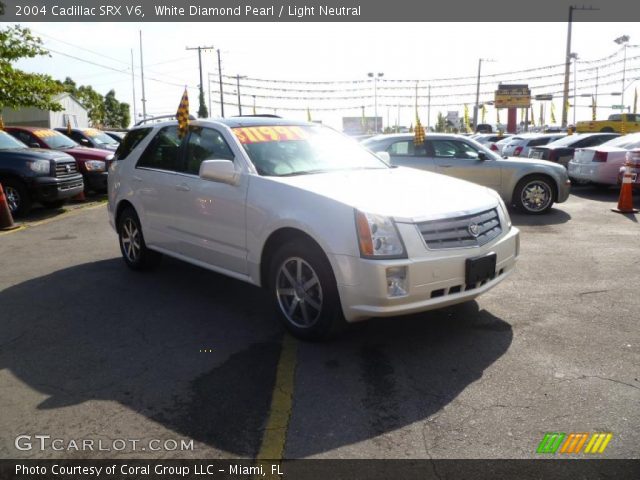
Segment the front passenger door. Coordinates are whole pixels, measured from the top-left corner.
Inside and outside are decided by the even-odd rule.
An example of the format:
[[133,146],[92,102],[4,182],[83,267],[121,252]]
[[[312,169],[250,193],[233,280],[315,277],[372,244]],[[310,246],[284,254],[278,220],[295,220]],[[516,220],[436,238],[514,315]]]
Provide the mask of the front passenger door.
[[465,180],[494,189],[499,189],[501,182],[501,170],[498,162],[490,157],[484,161],[479,158],[481,151],[475,147],[459,139],[453,138],[449,139],[440,139],[426,140],[432,144],[434,154],[435,172]]
[[202,179],[198,176],[201,163],[206,160],[235,160],[232,151],[221,133],[212,127],[191,126],[183,151],[182,164],[179,169],[180,174],[176,180],[176,229],[179,241],[179,252],[188,257],[227,271],[243,274],[248,274],[246,242],[246,216],[245,211],[249,177],[243,174],[239,176],[239,185],[234,185]]

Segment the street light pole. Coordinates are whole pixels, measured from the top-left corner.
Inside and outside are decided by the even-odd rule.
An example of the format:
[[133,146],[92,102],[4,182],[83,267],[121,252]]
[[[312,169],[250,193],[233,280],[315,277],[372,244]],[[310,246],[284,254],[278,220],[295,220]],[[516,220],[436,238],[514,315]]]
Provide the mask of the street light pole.
[[621,100],[621,105],[625,106],[624,105],[624,96],[626,73],[626,66],[627,48],[630,37],[627,35],[622,35],[614,40],[614,42],[620,45],[623,45],[624,52],[623,55],[623,66],[622,79]]
[[237,87],[238,105],[239,115],[242,116],[241,93],[240,92],[240,79],[244,79],[248,77],[244,76],[240,76],[238,73],[236,76],[237,83]]
[[474,129],[477,129],[478,121],[479,98],[480,91],[480,87],[481,69],[483,59],[479,57],[478,66],[477,82],[476,95],[473,117],[473,121]]
[[373,78],[374,84],[374,105],[375,127],[375,133],[379,133],[378,119],[377,104],[377,84],[378,78],[382,77],[385,74],[380,72],[377,75],[372,72],[369,72],[368,75],[369,77]]
[[569,6],[568,26],[567,35],[567,39],[565,61],[565,70],[564,79],[563,98],[562,121],[562,127],[566,127],[568,114],[567,106],[569,94],[569,84],[571,56],[571,39],[572,29],[573,11],[595,11],[600,9],[589,6],[591,7],[585,7]]
[[221,117],[224,118],[224,104],[223,83],[221,65],[221,54],[220,49],[217,49],[218,70],[219,74],[219,83],[220,97],[221,113]]
[[574,86],[573,91],[574,89],[573,96],[573,124],[575,128],[576,120],[577,98],[577,65],[578,53],[571,53],[569,58],[573,59],[574,67]]

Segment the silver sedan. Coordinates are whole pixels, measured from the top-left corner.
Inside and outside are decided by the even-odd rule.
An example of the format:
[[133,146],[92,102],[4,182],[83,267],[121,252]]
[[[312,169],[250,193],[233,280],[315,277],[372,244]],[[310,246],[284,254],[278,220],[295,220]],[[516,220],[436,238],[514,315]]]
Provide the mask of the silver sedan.
[[397,134],[376,136],[364,141],[363,145],[383,158],[388,160],[392,165],[411,167],[451,176],[485,186],[496,190],[507,204],[512,204],[526,213],[539,214],[548,211],[555,202],[560,203],[566,201],[569,195],[570,183],[566,170],[563,166],[548,161],[519,158],[503,158],[471,139],[459,135],[427,134],[424,144],[415,145],[413,134]]

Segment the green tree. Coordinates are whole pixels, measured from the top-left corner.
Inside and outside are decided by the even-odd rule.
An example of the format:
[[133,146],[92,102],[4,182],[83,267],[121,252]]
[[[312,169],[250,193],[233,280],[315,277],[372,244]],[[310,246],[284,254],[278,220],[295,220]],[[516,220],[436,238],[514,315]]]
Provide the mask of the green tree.
[[33,58],[39,56],[48,55],[48,51],[42,47],[42,42],[40,38],[33,35],[29,29],[19,26],[11,26],[0,30],[0,109],[6,107],[12,108],[31,107],[57,111],[62,109],[61,105],[54,101],[54,97],[63,91],[62,85],[48,75],[28,73],[13,67],[13,63],[22,58]]
[[117,124],[117,127],[122,128],[128,128],[130,121],[131,121],[130,108],[129,104],[122,102],[124,103],[120,103],[120,122],[118,126]]
[[86,86],[82,85],[74,92],[69,92],[78,99],[87,110],[90,121],[93,126],[101,126],[105,121],[105,106],[104,97],[90,86]]
[[446,131],[446,120],[445,116],[441,113],[439,112],[437,116],[437,123],[436,121],[435,131],[441,133]]
[[121,113],[120,104],[116,98],[114,90],[110,90],[104,97],[104,125],[110,127],[118,127],[121,122]]
[[199,102],[198,117],[201,118],[207,118],[208,116],[208,111],[205,102],[204,92],[201,92],[199,96]]

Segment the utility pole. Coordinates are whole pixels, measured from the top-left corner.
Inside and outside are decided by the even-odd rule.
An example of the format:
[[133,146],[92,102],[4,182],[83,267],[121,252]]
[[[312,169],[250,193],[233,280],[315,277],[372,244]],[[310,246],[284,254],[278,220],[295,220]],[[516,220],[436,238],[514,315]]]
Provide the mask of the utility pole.
[[571,53],[571,57],[574,63],[574,86],[573,91],[574,89],[573,96],[573,121],[574,129],[576,124],[577,98],[577,67],[578,53]]
[[473,120],[474,129],[477,129],[478,121],[479,98],[480,91],[480,87],[481,69],[483,59],[479,57],[478,66],[477,80],[476,93],[476,99],[474,107]]
[[241,93],[240,92],[240,79],[244,79],[248,77],[244,76],[241,76],[238,74],[236,75],[237,85],[237,89],[238,105],[239,115],[242,116]]
[[431,87],[432,86],[428,85],[428,94],[427,113],[427,132],[429,131],[430,123],[430,113],[431,91]]
[[562,127],[566,127],[568,114],[567,106],[569,94],[569,83],[571,59],[571,37],[572,31],[573,11],[595,11],[600,9],[589,6],[590,7],[578,7],[573,5],[569,7],[567,39],[565,61],[564,87],[563,92]]
[[221,113],[221,117],[224,118],[224,105],[223,82],[222,76],[221,61],[221,56],[220,49],[217,49],[218,68],[219,74],[219,83],[220,97]]
[[215,47],[205,47],[200,46],[192,48],[188,47],[184,49],[189,50],[198,50],[199,69],[200,81],[199,89],[200,93],[199,100],[199,106],[198,115],[200,118],[204,118],[208,117],[208,114],[204,98],[203,78],[202,65],[201,54],[203,50],[206,51],[212,50]]
[[133,121],[134,125],[136,123],[137,113],[136,101],[135,84],[134,63],[133,49],[131,49],[131,75],[132,83],[133,105]]
[[140,52],[141,74],[142,94],[142,98],[143,120],[146,120],[146,109],[145,86],[144,75],[143,60],[142,37],[142,33],[140,29],[139,33],[140,41]]
[[210,73],[207,74],[208,95],[209,110],[209,114],[212,115],[212,109],[211,90],[211,80]]

